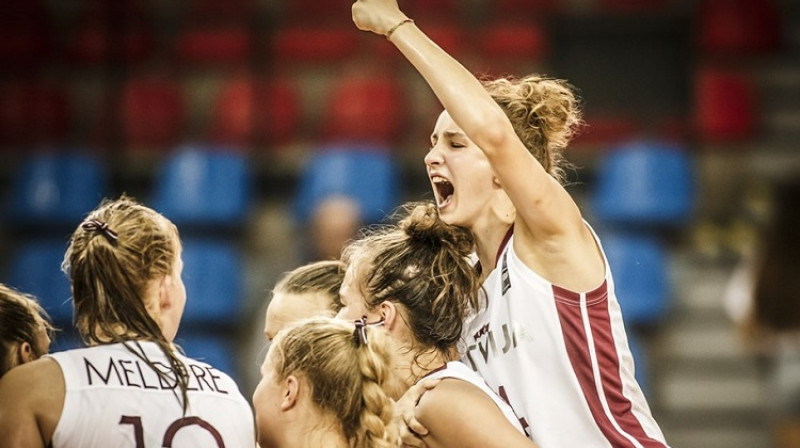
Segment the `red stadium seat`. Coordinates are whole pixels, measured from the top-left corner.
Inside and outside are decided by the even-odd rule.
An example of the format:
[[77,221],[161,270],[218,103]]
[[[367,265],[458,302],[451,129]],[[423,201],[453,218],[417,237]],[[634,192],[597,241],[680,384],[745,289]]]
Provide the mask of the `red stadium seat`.
[[69,59],[78,64],[99,64],[105,62],[140,62],[152,54],[155,47],[155,39],[148,11],[142,1],[123,1],[113,2],[105,1],[92,1],[84,3],[85,7],[80,16],[78,23],[67,42],[67,52]]
[[36,24],[32,27],[21,26],[17,24],[4,28],[0,32],[0,63],[5,71],[21,71],[40,68],[53,53],[53,41],[51,29],[41,24]]
[[548,50],[549,43],[547,34],[538,24],[529,22],[512,22],[498,21],[489,25],[481,31],[479,35],[475,37],[475,46],[479,57],[487,62],[492,71],[503,70],[513,71],[515,65],[534,62],[542,60]]
[[558,0],[496,0],[490,2],[489,11],[490,15],[494,17],[521,19],[538,19],[549,14],[561,11],[564,7],[565,2]]
[[403,7],[410,17],[422,18],[427,17],[433,17],[440,20],[445,19],[459,21],[466,15],[466,9],[465,2],[457,0],[407,0],[403,5]]
[[780,15],[774,2],[769,0],[705,0],[698,9],[697,28],[697,42],[700,48],[704,53],[712,55],[736,56],[768,53],[778,48],[780,44],[781,36]]
[[194,23],[210,23],[243,24],[252,18],[256,11],[256,0],[193,0],[186,3],[187,12],[186,16],[189,22]]
[[645,12],[662,11],[669,7],[672,2],[671,0],[599,0],[599,7],[601,11],[614,13],[618,12],[629,13],[638,13]]
[[5,146],[27,146],[57,144],[64,141],[70,128],[70,109],[67,95],[62,85],[45,82],[25,82],[6,85],[0,91],[0,141]]
[[252,78],[240,77],[232,80],[222,87],[217,97],[212,113],[210,132],[210,139],[216,142],[242,147],[260,140],[269,145],[279,145],[290,141],[296,134],[301,117],[300,101],[295,86],[285,80],[272,80],[257,84]]
[[636,121],[629,117],[605,114],[596,116],[587,116],[584,120],[586,124],[581,129],[574,139],[572,145],[577,146],[584,145],[588,146],[599,145],[605,145],[630,139],[636,135],[638,127]]
[[293,64],[325,64],[339,62],[354,55],[358,47],[359,35],[350,28],[329,27],[319,28],[310,28],[298,26],[279,29],[274,35],[271,46],[275,61],[278,65],[286,63]]
[[71,41],[68,45],[68,55],[72,61],[81,64],[97,64],[109,61],[139,62],[151,55],[155,46],[154,36],[150,30],[143,26],[127,27],[118,34],[110,29],[106,23],[92,23],[84,26],[76,31]]
[[282,2],[282,13],[280,17],[280,22],[291,27],[303,24],[310,24],[328,26],[346,26],[351,23],[351,17],[350,10],[344,3],[328,0],[293,0]]
[[125,142],[129,148],[144,149],[164,149],[174,146],[180,137],[184,127],[186,114],[183,96],[178,85],[170,79],[158,77],[144,77],[131,80],[124,86],[121,100],[119,104],[121,121]]
[[323,136],[327,141],[357,141],[391,143],[397,138],[405,123],[405,116],[406,107],[401,86],[395,78],[387,75],[360,75],[340,79],[332,88],[326,104],[324,116],[326,121]]
[[251,54],[253,39],[247,29],[233,26],[225,27],[199,27],[186,30],[176,40],[176,53],[181,60],[190,64],[213,65],[227,65],[247,62]]
[[25,71],[39,68],[47,62],[54,53],[54,28],[46,6],[42,0],[7,0],[2,3],[0,18],[0,64],[5,72]]
[[733,142],[746,140],[752,137],[756,129],[757,115],[756,93],[753,81],[746,74],[716,69],[704,69],[695,74],[694,120],[698,136],[702,141],[711,142]]

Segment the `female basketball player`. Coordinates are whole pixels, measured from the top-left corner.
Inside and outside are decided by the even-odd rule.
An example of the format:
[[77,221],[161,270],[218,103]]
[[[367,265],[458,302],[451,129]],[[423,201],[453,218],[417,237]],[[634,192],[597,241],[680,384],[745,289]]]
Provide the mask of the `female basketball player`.
[[367,330],[361,321],[356,325],[331,318],[320,317],[298,321],[289,325],[274,338],[262,368],[262,378],[253,396],[258,432],[258,441],[261,448],[315,448],[319,447],[342,448],[388,448],[397,446],[398,436],[396,424],[392,423],[393,403],[384,390],[390,376],[391,353],[382,331]]
[[231,378],[207,364],[184,357],[172,346],[187,299],[181,276],[181,245],[176,226],[151,209],[124,197],[117,200],[104,202],[74,231],[64,261],[64,268],[70,277],[76,328],[89,347],[57,353],[13,369],[0,382],[0,433],[5,447],[91,447],[134,446],[138,448],[172,445],[252,448],[255,442],[254,425],[250,407]]
[[491,387],[509,401],[533,439],[543,447],[583,446],[588,447],[630,446],[664,447],[664,439],[634,378],[633,363],[611,277],[600,244],[560,181],[561,155],[580,119],[576,99],[564,81],[534,76],[518,79],[503,79],[482,83],[427,37],[401,10],[395,0],[360,0],[353,3],[352,12],[356,27],[387,37],[425,79],[445,108],[436,122],[425,162],[442,221],[468,229],[475,238],[477,256],[487,298],[465,329],[464,361],[481,374]]
[[274,337],[284,326],[301,319],[317,316],[334,317],[342,306],[339,300],[339,291],[344,275],[344,264],[337,260],[324,260],[310,263],[299,267],[282,275],[272,290],[272,295],[265,316],[264,334],[267,340],[271,341]]
[[47,315],[34,297],[15,290],[0,283],[0,378],[13,367],[32,361],[48,353],[51,341],[50,335],[53,330]]
[[397,381],[395,397],[424,379],[441,379],[437,386],[423,396],[417,408],[417,417],[428,431],[425,441],[428,447],[514,447],[535,446],[525,436],[519,421],[509,406],[499,398],[471,368],[458,361],[457,345],[462,333],[463,322],[471,306],[477,306],[479,279],[469,259],[473,243],[468,233],[462,229],[447,225],[438,218],[435,204],[408,205],[410,212],[397,226],[379,229],[346,247],[344,253],[348,266],[340,294],[343,306],[338,316],[349,320],[364,315],[365,324],[384,327],[397,348],[398,359],[394,368]]

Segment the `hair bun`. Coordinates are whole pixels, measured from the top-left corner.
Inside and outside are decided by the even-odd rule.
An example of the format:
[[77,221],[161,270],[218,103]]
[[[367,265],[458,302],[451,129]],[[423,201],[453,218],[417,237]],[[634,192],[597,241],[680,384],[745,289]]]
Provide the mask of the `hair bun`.
[[474,245],[471,234],[465,229],[447,224],[440,219],[435,204],[428,202],[419,202],[406,205],[407,216],[399,222],[399,226],[408,236],[411,242],[433,247],[450,246],[466,257],[472,252]]

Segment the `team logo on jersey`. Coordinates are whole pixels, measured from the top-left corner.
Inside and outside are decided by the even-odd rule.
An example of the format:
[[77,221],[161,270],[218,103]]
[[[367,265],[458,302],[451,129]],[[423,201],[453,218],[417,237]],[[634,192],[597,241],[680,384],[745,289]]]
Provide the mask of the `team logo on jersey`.
[[473,336],[475,343],[467,346],[464,357],[473,370],[477,370],[476,361],[480,362],[482,360],[483,364],[488,364],[491,359],[496,358],[509,352],[517,348],[520,343],[530,342],[533,340],[531,336],[519,322],[513,320],[509,323],[505,323],[501,325],[501,330],[496,334],[494,330],[490,328],[490,324],[488,323],[480,327]]

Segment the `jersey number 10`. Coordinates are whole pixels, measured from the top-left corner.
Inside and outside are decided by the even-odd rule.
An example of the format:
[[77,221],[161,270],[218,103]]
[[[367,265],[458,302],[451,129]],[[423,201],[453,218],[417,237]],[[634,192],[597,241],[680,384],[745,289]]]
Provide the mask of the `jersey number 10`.
[[[218,448],[225,448],[225,445],[219,432],[209,423],[198,417],[183,417],[171,423],[165,432],[162,444],[161,446],[165,448],[171,448],[176,433],[183,428],[191,426],[198,426],[208,432],[215,440]],[[141,417],[135,416],[122,416],[119,425],[128,424],[133,426],[136,446],[136,448],[145,448],[143,427]]]

